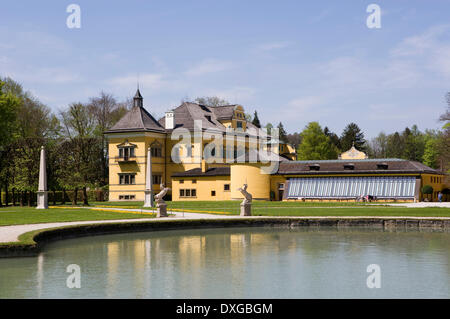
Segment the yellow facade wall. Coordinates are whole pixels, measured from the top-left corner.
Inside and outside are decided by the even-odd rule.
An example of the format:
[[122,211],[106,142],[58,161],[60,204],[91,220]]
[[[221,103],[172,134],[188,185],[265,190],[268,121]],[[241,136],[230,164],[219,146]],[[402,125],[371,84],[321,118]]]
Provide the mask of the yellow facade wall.
[[273,191],[273,196],[272,200],[280,201],[282,200],[282,196],[280,193],[280,185],[281,183],[284,187],[285,190],[286,183],[286,179],[284,176],[278,175],[271,175],[270,178],[270,189],[272,193]]
[[260,169],[262,164],[242,163],[236,163],[230,165],[231,181],[231,199],[243,199],[243,196],[239,190],[238,192],[238,188],[241,188],[244,184],[248,185],[247,191],[251,194],[255,200],[270,200],[270,174],[263,174]]
[[433,201],[437,201],[438,199],[438,193],[443,190],[446,186],[445,185],[446,180],[445,175],[429,174],[422,174],[421,177],[421,188],[425,185],[430,185],[433,189],[433,194],[424,194],[420,193],[420,201],[422,201],[426,198]]
[[[108,147],[109,157],[109,201],[118,201],[120,195],[134,196],[134,200],[140,201],[144,200],[145,178],[147,149],[151,144],[156,142],[164,148],[165,138],[164,134],[153,134],[149,136],[144,133],[139,134],[135,133],[125,137],[121,134],[113,135],[108,137],[109,143]],[[125,162],[120,162],[115,159],[119,156],[119,150],[118,145],[127,142],[136,145],[135,150],[135,157],[133,161]],[[166,180],[166,168],[164,157],[152,157],[152,173],[161,175],[162,179]],[[119,185],[119,173],[135,173],[135,183],[131,185]],[[156,184],[153,187],[154,192],[158,192],[161,186]]]
[[[231,191],[224,191],[224,185],[230,185],[230,180],[229,176],[202,176],[200,177],[173,177],[172,182],[172,200],[197,200],[201,201],[216,200],[220,201],[223,200],[231,200]],[[196,197],[180,197],[180,189],[196,189]],[[210,195],[212,191],[215,191],[215,196]]]

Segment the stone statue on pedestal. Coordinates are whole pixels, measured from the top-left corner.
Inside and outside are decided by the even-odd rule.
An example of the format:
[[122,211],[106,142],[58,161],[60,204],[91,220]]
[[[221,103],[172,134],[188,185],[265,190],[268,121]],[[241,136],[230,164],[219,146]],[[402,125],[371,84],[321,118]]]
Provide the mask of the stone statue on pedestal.
[[155,196],[155,200],[157,204],[157,217],[167,217],[167,205],[163,199],[163,198],[167,193],[170,189],[170,188],[165,187],[163,183],[161,183],[160,186],[161,191],[157,194]]
[[240,216],[251,216],[251,211],[252,195],[246,190],[248,186],[247,184],[244,184],[243,187],[238,189],[242,194],[244,197],[244,199],[240,205]]

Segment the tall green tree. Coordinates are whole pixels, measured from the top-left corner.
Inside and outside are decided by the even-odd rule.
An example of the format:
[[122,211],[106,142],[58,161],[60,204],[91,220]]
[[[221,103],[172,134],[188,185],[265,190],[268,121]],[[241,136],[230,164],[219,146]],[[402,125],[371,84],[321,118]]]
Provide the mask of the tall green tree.
[[387,156],[387,151],[388,137],[385,132],[380,132],[376,137],[371,140],[367,148],[369,157],[372,158],[386,158]]
[[439,166],[439,160],[438,162],[439,157],[438,142],[440,133],[439,132],[431,131],[427,131],[425,137],[425,146],[422,163],[432,168],[437,169]]
[[338,150],[335,145],[332,144],[329,137],[325,135],[321,127],[318,122],[310,122],[306,127],[301,133],[302,141],[298,149],[298,160],[319,160],[336,159],[338,155]]
[[330,139],[331,143],[335,145],[337,149],[342,150],[342,148],[340,143],[340,139],[336,134],[329,130],[330,129],[326,126],[324,129],[324,134],[328,136]]
[[72,103],[67,111],[61,113],[61,119],[64,126],[65,140],[62,151],[64,154],[60,168],[59,176],[61,185],[68,187],[72,187],[74,190],[73,203],[76,204],[77,192],[81,188],[83,192],[83,199],[84,205],[88,205],[87,188],[97,186],[101,178],[103,146],[100,137],[95,135],[96,125],[95,118],[92,113],[92,108],[88,105],[80,103]]
[[280,141],[285,142],[283,143],[288,143],[287,134],[282,123],[283,122],[280,122],[277,127],[278,129],[279,137]]
[[403,144],[403,151],[402,158],[409,160],[422,162],[425,146],[425,140],[422,132],[419,131],[417,125],[413,125],[410,130],[407,126],[402,134]]
[[364,134],[361,130],[358,125],[354,123],[351,123],[346,126],[341,135],[340,140],[340,144],[343,151],[347,151],[348,150],[354,145],[356,149],[360,150],[361,151],[366,151],[366,141],[364,138]]
[[128,110],[125,103],[118,103],[116,99],[110,94],[101,91],[99,97],[91,97],[87,106],[88,112],[93,115],[94,121],[93,125],[94,127],[92,134],[100,139],[103,148],[103,152],[100,154],[102,166],[100,182],[102,186],[108,184],[108,142],[104,134],[104,132],[110,128],[119,120],[123,117]]
[[273,125],[271,123],[267,123],[265,127],[264,127],[266,132],[267,132],[268,135],[272,135],[271,134],[273,127]]
[[252,125],[253,123],[256,127],[261,128],[261,124],[259,119],[258,116],[257,112],[255,109],[253,118],[252,123]]
[[0,150],[5,146],[9,144],[13,140],[15,132],[17,128],[18,108],[20,102],[17,96],[16,96],[10,92],[5,92],[4,89],[5,82],[0,80],[0,128],[1,126],[0,135]]
[[447,110],[440,116],[439,120],[443,123],[442,132],[437,142],[437,147],[439,155],[438,158],[440,168],[450,174],[450,91],[446,96],[447,106]]
[[[5,185],[6,195],[8,191],[8,186],[9,156],[9,144],[14,140],[17,127],[17,120],[19,100],[16,96],[9,92],[4,92],[4,87],[5,83],[0,79],[0,206],[2,206],[1,192],[3,184]],[[6,197],[6,205],[8,205],[8,200]]]
[[387,157],[392,158],[402,158],[403,156],[404,145],[401,137],[399,133],[397,132],[396,132],[388,136],[387,142],[386,153]]
[[[51,154],[51,148],[58,136],[60,130],[59,121],[49,108],[43,104],[29,92],[25,91],[20,84],[9,78],[4,78],[4,90],[10,94],[16,96],[17,100],[15,127],[13,135],[14,139],[7,147],[8,160],[3,167],[2,182],[5,186],[6,192],[11,186],[13,191],[19,191],[22,197],[27,194],[28,204],[31,205],[35,198],[30,195],[37,189],[39,162],[39,154],[41,146],[47,147],[47,154]],[[54,180],[53,175],[48,173],[48,185],[52,187]],[[47,166],[49,172],[56,171],[49,162]]]

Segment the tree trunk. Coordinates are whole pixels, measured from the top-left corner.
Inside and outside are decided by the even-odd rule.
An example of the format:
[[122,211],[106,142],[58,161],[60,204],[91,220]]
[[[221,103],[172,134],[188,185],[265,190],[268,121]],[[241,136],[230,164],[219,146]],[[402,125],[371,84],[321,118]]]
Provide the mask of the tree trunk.
[[78,188],[75,188],[73,194],[72,205],[75,206],[77,205],[77,200]]
[[1,187],[1,183],[0,186],[0,207],[4,206],[2,204],[2,194],[1,189],[2,191]]
[[32,205],[31,201],[32,201],[31,195],[32,197],[31,191],[29,191],[27,192],[28,196],[27,201],[28,207],[31,207]]
[[88,200],[87,190],[85,186],[83,188],[83,204],[84,206],[88,206],[89,205]]
[[22,191],[20,191],[19,195],[19,199],[20,207],[23,207],[24,205],[24,192]]
[[53,205],[56,206],[56,192],[54,188],[53,191]]
[[65,189],[66,188],[63,188],[62,201],[62,205],[65,205],[67,195]]
[[15,206],[16,206],[16,195],[14,187],[12,190],[12,205]]
[[8,206],[9,200],[8,185],[7,181],[5,184],[5,205]]

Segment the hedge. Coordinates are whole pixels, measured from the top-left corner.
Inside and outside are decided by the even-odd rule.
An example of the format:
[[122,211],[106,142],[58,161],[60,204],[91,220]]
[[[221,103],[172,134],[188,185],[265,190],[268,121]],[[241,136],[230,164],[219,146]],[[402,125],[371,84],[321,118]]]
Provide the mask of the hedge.
[[[108,192],[101,190],[91,190],[87,191],[88,197],[88,202],[101,201],[108,201]],[[63,196],[63,191],[48,191],[48,200],[49,204],[53,204],[54,200],[54,197],[56,197],[56,203],[59,204],[62,202]],[[65,202],[68,203],[72,201],[74,195],[74,191],[66,191],[66,197]],[[83,200],[83,192],[80,188],[77,193],[77,201],[82,202]],[[1,202],[4,206],[6,202],[6,196],[5,192],[1,192]],[[13,194],[10,190],[8,193],[8,200],[9,204],[12,204],[12,198]],[[16,200],[16,204],[19,205],[20,192],[15,191]],[[32,203],[35,204],[37,196],[36,192],[32,192]],[[29,195],[29,192],[27,192],[26,197],[23,204],[27,205],[27,199]]]

